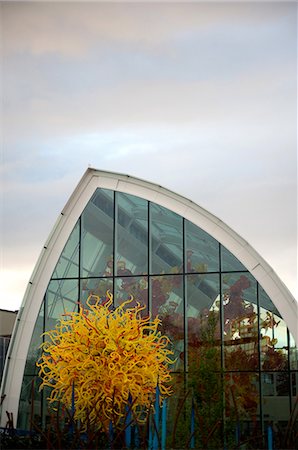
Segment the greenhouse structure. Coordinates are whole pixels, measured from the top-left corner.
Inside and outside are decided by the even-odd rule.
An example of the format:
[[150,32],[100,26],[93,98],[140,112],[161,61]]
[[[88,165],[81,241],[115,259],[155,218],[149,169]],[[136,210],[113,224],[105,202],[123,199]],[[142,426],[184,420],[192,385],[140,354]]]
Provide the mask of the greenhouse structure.
[[[176,432],[177,449],[182,447],[181,440],[189,426],[187,412],[195,402],[195,432],[188,443],[200,448],[235,448],[242,443],[259,437],[267,442],[269,428],[272,432],[275,448],[283,448],[290,427],[298,427],[292,422],[297,407],[298,373],[297,347],[298,331],[297,302],[266,261],[242,238],[219,219],[193,202],[158,185],[130,176],[88,168],[61,213],[43,249],[29,282],[16,322],[6,360],[1,389],[1,426],[6,427],[8,412],[18,429],[29,430],[35,422],[44,430],[49,424],[49,410],[46,390],[39,390],[40,382],[36,362],[40,356],[45,331],[53,329],[63,314],[78,310],[79,302],[84,305],[90,295],[105,299],[108,291],[113,293],[114,308],[131,296],[146,307],[147,314],[161,318],[161,333],[169,337],[175,362],[170,366],[174,393],[168,400],[168,434]],[[181,408],[179,420],[174,417]],[[172,447],[170,440],[166,445]]]

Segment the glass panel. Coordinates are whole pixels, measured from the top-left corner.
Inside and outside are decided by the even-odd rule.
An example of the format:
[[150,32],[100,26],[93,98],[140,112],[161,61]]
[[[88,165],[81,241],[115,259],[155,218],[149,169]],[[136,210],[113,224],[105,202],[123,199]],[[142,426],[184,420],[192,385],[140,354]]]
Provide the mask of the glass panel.
[[273,304],[271,300],[262,288],[260,287],[259,291],[260,311],[260,323],[261,345],[261,362],[263,370],[286,370],[287,368],[288,349],[287,328],[277,309]]
[[291,333],[290,334],[290,368],[293,370],[298,370],[298,349],[296,345],[295,346],[295,341]]
[[62,253],[54,270],[52,278],[74,278],[79,276],[79,233],[80,229],[79,222],[77,222],[66,244]]
[[41,355],[41,351],[40,346],[43,341],[42,334],[45,330],[44,329],[44,302],[42,302],[41,308],[38,316],[36,321],[28,352],[27,357],[25,369],[25,375],[34,375],[38,373],[38,369],[36,366],[36,362]]
[[247,270],[245,266],[227,249],[222,245],[221,246],[221,270],[225,272],[226,271],[243,271]]
[[207,233],[189,221],[185,220],[186,246],[186,272],[202,272],[219,271],[219,243]]
[[206,363],[210,370],[220,370],[221,364],[220,316],[219,303],[219,275],[216,274],[212,275],[188,275],[186,278],[187,318],[188,342],[188,359],[190,373],[194,365],[195,367],[202,362],[207,370]]
[[82,261],[81,276],[86,277],[93,276],[97,277],[103,275],[105,276],[113,274],[113,217],[114,207],[113,192],[108,190],[98,188],[86,207],[82,215],[82,238],[81,259]]
[[115,306],[118,306],[125,301],[129,299],[132,294],[133,298],[133,301],[130,306],[135,306],[137,301],[142,305],[146,306],[146,310],[143,311],[148,315],[148,277],[126,277],[124,278],[117,278],[115,281]]
[[[187,347],[188,353],[188,372],[187,376],[188,386],[191,390],[195,403],[197,430],[195,444],[196,448],[221,448],[221,428],[223,413],[222,379],[221,372],[221,356],[219,294],[219,274],[202,275],[194,274],[186,276],[187,322],[188,343]],[[209,441],[209,434],[212,436]]]
[[183,370],[184,366],[183,362],[184,358],[184,316],[183,293],[183,277],[179,275],[173,275],[171,276],[155,276],[151,278],[151,309],[153,318],[158,314],[162,321],[161,328],[161,333],[169,337],[172,342],[174,354],[174,358],[178,358],[175,364],[171,365],[172,371]]
[[0,384],[1,384],[3,372],[4,370],[5,361],[9,345],[10,341],[10,337],[4,336],[0,336]]
[[[81,293],[80,300],[82,304],[86,305],[86,301],[89,296],[93,295],[101,298],[104,303],[108,299],[107,295],[107,291],[113,292],[113,282],[112,278],[102,278],[98,279],[92,278],[94,279],[87,279],[81,280]],[[98,299],[94,299],[94,303],[95,301]]]
[[242,448],[242,443],[244,448],[264,448],[260,446],[261,442],[260,408],[259,381],[259,374],[251,372],[225,373],[225,394],[226,440],[228,448]]
[[258,329],[257,300],[257,288],[255,279],[249,274],[234,274],[224,275],[222,280],[223,296],[224,349],[225,363],[226,370],[254,370],[258,368],[259,362]]
[[[273,448],[284,449],[284,441],[290,413],[289,382],[288,373],[282,372],[272,372],[270,373],[262,373],[263,410],[265,433],[270,425],[273,433]],[[296,448],[291,446],[287,448]]]
[[51,281],[48,287],[46,295],[46,329],[48,330],[54,328],[58,319],[60,319],[62,315],[68,312],[76,311],[78,308],[78,280],[56,280]]
[[172,212],[167,209],[155,204],[150,204],[150,219],[151,223],[150,227],[151,233],[151,273],[159,274],[160,273],[173,273],[182,272],[183,268],[182,259],[183,238],[182,221],[182,217]]
[[295,402],[298,402],[298,371],[294,371],[296,372],[291,372],[291,387],[292,405],[292,410],[294,410],[295,404]]
[[116,240],[117,258],[117,275],[124,275],[123,271],[126,271],[125,275],[147,274],[148,272],[148,202],[135,196],[119,193],[117,195],[117,236]]
[[34,430],[34,424],[40,427],[41,423],[41,392],[39,392],[39,384],[36,377],[28,376],[24,376],[22,384],[19,405],[19,411],[18,418],[17,427],[23,430]]
[[[206,362],[193,367],[193,370],[188,373],[188,386],[191,392],[190,401],[193,397],[195,417],[195,449],[222,449],[222,431],[223,409],[223,386],[221,373],[213,371],[214,367],[210,366],[208,359]],[[188,423],[184,430],[184,440],[189,434],[190,427]],[[190,417],[191,404],[189,410],[187,416],[189,420]],[[183,448],[191,448],[185,446]]]

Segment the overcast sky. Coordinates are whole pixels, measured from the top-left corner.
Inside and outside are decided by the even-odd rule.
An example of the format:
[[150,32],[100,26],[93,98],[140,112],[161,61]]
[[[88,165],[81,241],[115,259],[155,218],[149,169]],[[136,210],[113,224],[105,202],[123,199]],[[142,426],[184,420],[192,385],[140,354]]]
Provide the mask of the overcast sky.
[[3,96],[1,114],[1,175],[2,189],[1,217],[1,280],[0,309],[16,309],[20,306],[25,289],[40,252],[60,212],[88,166],[128,174],[160,184],[192,200],[224,221],[252,245],[268,262],[295,296],[297,292],[297,150],[296,142],[297,24],[296,2],[166,3],[9,2],[1,1],[1,89]]

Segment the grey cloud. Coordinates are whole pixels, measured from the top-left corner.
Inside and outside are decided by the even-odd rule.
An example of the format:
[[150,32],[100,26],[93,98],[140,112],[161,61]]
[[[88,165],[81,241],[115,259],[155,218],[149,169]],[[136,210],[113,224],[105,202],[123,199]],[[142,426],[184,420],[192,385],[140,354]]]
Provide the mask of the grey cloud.
[[294,11],[296,5],[277,3],[260,3],[256,4],[248,3],[190,3],[186,4],[172,3],[168,4],[120,3],[65,3],[7,2],[2,3],[5,51],[27,51],[37,54],[56,52],[73,57],[87,53],[95,41],[109,39],[114,41],[125,40],[131,43],[135,42],[154,46],[174,35],[178,29],[190,29],[200,27],[215,27],[220,23],[233,23],[240,20],[244,23],[257,24],[265,20],[275,20]]

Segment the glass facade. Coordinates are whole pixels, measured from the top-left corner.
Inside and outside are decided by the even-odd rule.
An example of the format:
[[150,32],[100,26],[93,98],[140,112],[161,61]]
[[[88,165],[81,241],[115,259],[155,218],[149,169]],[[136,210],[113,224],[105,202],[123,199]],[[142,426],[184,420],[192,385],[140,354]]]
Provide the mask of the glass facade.
[[[133,295],[154,317],[157,313],[162,320],[161,332],[170,337],[176,361],[172,368],[175,393],[169,402],[169,409],[175,412],[185,390],[189,390],[199,406],[196,419],[199,430],[197,441],[198,448],[209,448],[232,447],[245,440],[262,438],[269,424],[277,428],[281,436],[286,427],[297,397],[298,376],[297,347],[280,314],[264,290],[244,266],[222,245],[207,233],[182,217],[163,207],[135,196],[103,189],[97,189],[82,214],[68,240],[51,278],[36,324],[28,355],[20,401],[18,427],[29,429],[32,415],[44,426],[47,421],[46,392],[38,392],[36,387],[39,383],[35,366],[43,332],[54,327],[57,320],[64,312],[77,310],[79,301],[85,303],[89,295],[96,295],[104,298],[108,289],[113,293],[115,307]],[[186,401],[184,407],[189,407]]]

